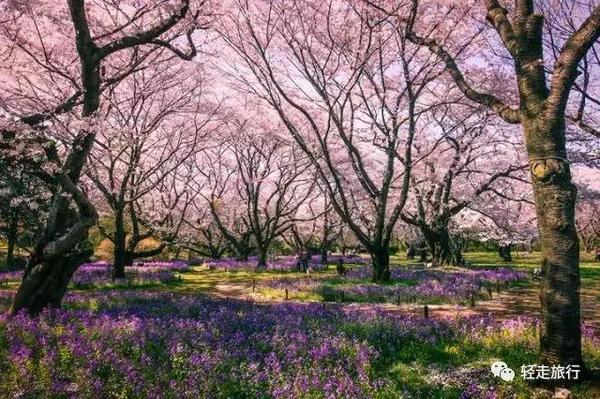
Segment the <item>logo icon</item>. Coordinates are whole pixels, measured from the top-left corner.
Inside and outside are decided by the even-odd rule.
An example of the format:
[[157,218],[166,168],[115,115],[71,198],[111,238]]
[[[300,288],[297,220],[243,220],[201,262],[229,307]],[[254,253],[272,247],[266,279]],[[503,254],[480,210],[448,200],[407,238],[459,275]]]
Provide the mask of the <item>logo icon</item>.
[[508,366],[505,362],[497,361],[492,364],[491,369],[492,374],[496,377],[500,377],[503,380],[509,382],[514,380],[515,376],[515,372],[511,369]]

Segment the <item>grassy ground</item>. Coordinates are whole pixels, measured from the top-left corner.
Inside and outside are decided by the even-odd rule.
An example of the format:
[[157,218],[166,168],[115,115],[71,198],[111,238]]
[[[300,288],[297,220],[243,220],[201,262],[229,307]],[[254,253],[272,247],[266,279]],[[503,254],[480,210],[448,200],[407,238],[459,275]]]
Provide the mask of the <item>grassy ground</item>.
[[[380,398],[394,398],[403,392],[407,397],[424,398],[457,398],[461,390],[442,386],[441,381],[486,379],[488,374],[475,376],[497,359],[501,359],[514,368],[518,365],[535,363],[537,355],[536,350],[539,331],[533,327],[513,336],[509,329],[489,333],[484,336],[445,340],[435,345],[419,342],[402,341],[395,347],[377,348],[384,353],[378,364],[373,365],[375,371],[393,383],[388,394],[381,392]],[[180,280],[164,285],[139,287],[135,289],[162,291],[186,294],[198,294],[263,302],[294,301],[321,301],[323,297],[311,292],[288,292],[287,298],[284,290],[268,288],[266,284],[271,279],[306,279],[307,274],[269,271],[262,272],[209,270],[203,267],[195,267],[190,272],[182,273]],[[479,301],[474,307],[451,305],[431,308],[431,317],[457,316],[461,317],[489,313],[500,319],[510,320],[518,316],[537,316],[539,312],[539,282],[531,280],[499,295],[495,294],[492,300]],[[583,254],[581,266],[582,286],[582,314],[585,321],[600,329],[600,264],[593,261],[592,256]],[[475,266],[509,266],[531,270],[539,266],[540,254],[515,253],[512,264],[501,263],[495,253],[467,253],[464,257]],[[535,390],[518,377],[513,383],[500,383],[501,397],[512,398],[551,397],[551,393]],[[309,277],[313,279],[322,279],[332,286],[349,283],[337,277],[334,266],[329,266],[328,270],[312,273]],[[593,385],[585,384],[574,388],[572,392],[577,398],[600,398],[600,389]],[[585,347],[586,359],[589,365],[596,368],[600,367],[600,348],[587,343]],[[387,305],[372,305],[382,307],[392,312],[421,312],[421,307]],[[392,265],[406,265],[415,263],[400,256],[393,256]],[[382,331],[364,331],[368,335],[389,334],[394,332]],[[18,283],[12,282],[0,289],[15,290]],[[369,306],[366,304],[348,304],[353,307]],[[103,290],[132,288],[109,287]],[[82,294],[91,290],[77,290]],[[490,384],[499,384],[490,378]],[[356,280],[357,284],[367,281]]]

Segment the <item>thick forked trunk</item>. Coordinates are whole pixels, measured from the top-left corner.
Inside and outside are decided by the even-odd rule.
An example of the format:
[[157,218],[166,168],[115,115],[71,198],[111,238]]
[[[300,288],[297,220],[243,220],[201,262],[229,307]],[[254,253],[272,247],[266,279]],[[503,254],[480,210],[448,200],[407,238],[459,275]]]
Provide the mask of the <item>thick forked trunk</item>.
[[[11,310],[13,314],[25,309],[29,314],[36,314],[47,306],[60,306],[72,275],[82,263],[89,259],[90,253],[88,239],[89,229],[96,223],[98,216],[93,206],[77,186],[84,166],[95,142],[95,133],[83,129],[74,140],[71,151],[63,165],[64,177],[60,179],[60,188],[55,192],[45,233],[36,244],[36,248],[29,259],[23,279],[15,296]],[[100,98],[100,60],[97,56],[97,49],[92,43],[87,29],[77,29],[77,48],[81,65],[81,79],[84,89],[82,117],[90,117],[98,110]],[[84,9],[69,1],[70,12],[74,23],[88,26]],[[64,196],[65,192],[71,195],[80,212],[73,211],[69,202]],[[49,245],[48,251],[52,256],[48,256],[44,252]]]
[[114,245],[113,268],[113,279],[121,279],[125,278],[126,252],[126,234],[124,228],[124,218],[122,210],[118,210],[115,213],[115,222]]
[[[12,313],[16,313],[21,310],[26,309],[29,314],[37,314],[47,306],[59,308],[61,304],[72,276],[77,269],[85,260],[87,255],[81,254],[78,256],[58,257],[52,260],[45,261],[34,265],[29,274],[25,275],[22,283],[15,297],[13,304]],[[28,259],[31,262],[33,258]]]
[[376,249],[371,252],[371,257],[373,265],[373,270],[372,281],[375,283],[380,283],[389,282],[391,277],[390,273],[389,264],[389,247],[384,246]]
[[572,183],[564,140],[555,139],[564,135],[565,122],[544,123],[528,121],[524,126],[528,149],[542,253],[542,270],[543,280],[541,288],[542,323],[540,338],[540,361],[544,364],[583,365],[581,346],[580,290],[579,257],[579,242],[575,226],[576,187]]
[[434,267],[447,265],[452,264],[452,252],[449,239],[446,235],[441,234],[433,240],[428,240],[429,245],[432,256],[431,262]]
[[460,266],[463,262],[462,254],[459,247],[454,247],[447,227],[442,227],[434,229],[424,225],[421,229],[424,236],[432,256],[431,263],[435,267],[447,265]]
[[[24,310],[31,314],[37,314],[44,308],[48,306],[55,307],[60,307],[72,276],[80,265],[88,260],[92,251],[89,245],[87,230],[77,237],[77,244],[69,252],[61,253],[49,258],[43,252],[45,247],[54,238],[47,232],[63,231],[76,223],[79,217],[74,210],[70,208],[65,198],[59,192],[53,200],[52,207],[56,217],[50,220],[46,233],[37,244],[35,249],[28,261],[22,282],[15,296],[11,310],[12,315]],[[95,219],[91,217],[88,226],[95,224]]]

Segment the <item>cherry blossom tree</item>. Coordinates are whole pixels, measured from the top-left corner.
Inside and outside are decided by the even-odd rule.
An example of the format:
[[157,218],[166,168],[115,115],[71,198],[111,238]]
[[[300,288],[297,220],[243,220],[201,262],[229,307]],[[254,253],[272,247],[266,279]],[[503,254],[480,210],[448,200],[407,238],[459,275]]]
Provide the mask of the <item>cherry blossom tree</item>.
[[45,218],[47,214],[47,205],[50,194],[50,188],[40,179],[31,175],[19,165],[13,165],[3,160],[0,163],[0,236],[6,240],[7,247],[5,267],[12,268],[16,267],[15,258],[15,252],[17,248],[27,249],[27,244],[31,244],[40,233],[40,227],[39,220]]
[[471,207],[463,216],[465,216],[458,223],[462,228],[471,231],[476,239],[482,242],[494,242],[497,246],[498,256],[505,262],[512,262],[512,250],[516,245],[528,248],[538,239],[535,216],[535,209],[530,187],[524,188],[523,184],[529,186],[528,183],[514,183],[500,187],[493,196],[489,195],[475,207]]
[[112,211],[114,220],[114,228],[110,231],[100,228],[101,233],[114,244],[114,278],[124,278],[124,266],[130,265],[136,256],[135,248],[147,234],[137,236],[127,229],[126,219],[129,214],[129,227],[134,230],[136,223],[136,203],[147,196],[171,174],[176,172],[183,162],[200,150],[201,141],[212,129],[211,123],[218,107],[210,108],[210,102],[202,94],[202,82],[196,78],[197,68],[191,68],[172,62],[166,62],[139,72],[121,85],[108,93],[101,111],[105,112],[103,128],[96,136],[96,143],[86,175],[93,181]]
[[[273,134],[273,130],[279,127],[253,123],[246,119],[234,119],[226,126],[231,130],[216,150],[218,174],[209,174],[207,178],[224,179],[218,186],[222,187],[221,194],[227,186],[235,193],[243,207],[243,222],[251,233],[258,253],[258,268],[266,267],[268,251],[274,239],[285,233],[297,219],[296,214],[301,205],[314,194],[315,179],[310,170],[310,163],[298,148]],[[215,220],[221,220],[216,205],[217,199],[213,190],[207,199],[215,215]],[[228,229],[221,229],[225,233]]]
[[[582,97],[586,97],[585,83],[586,73],[581,74],[581,66],[585,68],[586,56],[595,52],[595,45],[600,35],[600,6],[594,3],[573,2],[573,10],[556,1],[516,0],[511,8],[507,8],[498,0],[483,1],[487,23],[496,31],[496,38],[487,37],[502,53],[492,51],[487,53],[494,61],[486,62],[481,60],[485,46],[479,48],[480,73],[470,70],[459,63],[465,60],[464,51],[473,41],[473,31],[481,32],[482,28],[473,23],[482,15],[477,13],[477,8],[465,3],[457,11],[470,18],[451,17],[456,7],[449,3],[431,3],[412,0],[410,8],[398,3],[364,0],[375,9],[388,16],[400,33],[414,43],[428,49],[445,64],[447,72],[465,97],[492,110],[507,123],[521,125],[526,145],[537,212],[537,219],[543,255],[542,268],[544,278],[541,291],[542,313],[541,351],[540,359],[543,364],[583,364],[581,351],[579,253],[579,244],[575,224],[576,187],[572,182],[566,143],[567,121],[573,121],[593,134],[595,130],[585,122],[584,114],[573,114],[569,101],[571,92],[581,88]],[[485,77],[486,72],[509,76],[511,70],[516,87],[508,88],[506,93],[494,94],[476,86],[478,77]],[[571,24],[556,24],[565,17],[565,9],[571,16]],[[553,44],[550,49],[546,45],[548,36]],[[559,34],[547,34],[556,31],[558,25],[562,29]]]
[[435,60],[423,49],[396,35],[394,30],[377,19],[364,4],[344,1],[310,2],[290,1],[283,2],[269,1],[253,2],[240,0],[232,2],[232,10],[219,20],[218,29],[231,50],[243,63],[236,62],[228,71],[236,88],[246,91],[266,103],[310,161],[326,191],[332,207],[372,257],[373,282],[389,281],[389,248],[393,230],[406,203],[412,162],[412,142],[419,128],[418,117],[429,109],[437,99],[428,95],[431,83],[439,73]]
[[[147,196],[142,197],[130,204],[129,214],[131,219],[131,233],[126,245],[125,256],[127,265],[132,264],[135,259],[157,256],[169,247],[180,250],[177,239],[189,215],[189,210],[193,200],[194,192],[188,188],[194,177],[195,172],[191,159],[186,162],[179,164],[176,169],[170,169],[168,173],[157,182]],[[147,238],[158,240],[159,244],[153,248],[139,249],[140,244]]]
[[[417,141],[411,181],[411,192],[410,205],[401,216],[404,221],[419,228],[429,248],[434,266],[447,264],[458,265],[463,263],[460,245],[453,239],[449,228],[454,217],[468,208],[477,207],[479,202],[490,202],[489,196],[482,198],[484,194],[493,194],[500,195],[501,185],[511,185],[510,178],[524,180],[523,173],[525,162],[519,159],[522,149],[512,130],[502,129],[486,111],[479,107],[462,107],[442,106],[428,116],[432,119],[431,129],[439,131],[437,135],[432,132],[426,136],[420,136]],[[490,157],[493,153],[495,162],[490,162]]]
[[576,224],[579,237],[586,252],[590,253],[596,248],[600,248],[600,192],[587,188],[579,191],[583,193],[582,194],[578,203]]
[[299,212],[299,216],[302,220],[294,223],[287,233],[283,235],[284,241],[299,254],[303,253],[311,256],[314,250],[318,250],[321,264],[328,264],[328,252],[333,249],[341,235],[342,229],[342,223],[335,213],[328,200],[327,193],[321,188],[319,188],[318,195],[303,205]]
[[[245,206],[232,188],[231,183],[235,170],[226,160],[225,152],[226,148],[224,145],[217,145],[211,148],[205,149],[196,160],[196,168],[199,172],[192,185],[194,192],[193,208],[196,222],[194,223],[196,230],[205,224],[214,225],[227,242],[238,260],[247,260],[254,249],[254,244],[252,240],[252,233],[244,210]],[[205,209],[209,209],[210,219],[205,218]]]
[[[2,78],[4,83],[0,97],[4,121],[0,127],[6,152],[15,152],[26,137],[30,148],[36,144],[53,168],[56,185],[45,230],[30,256],[23,280],[14,300],[12,312],[24,309],[35,314],[47,305],[60,306],[70,278],[89,252],[83,243],[89,230],[97,221],[97,213],[78,185],[84,167],[95,142],[96,131],[94,127],[103,92],[164,55],[190,59],[196,54],[193,38],[194,31],[203,26],[201,12],[206,13],[207,4],[190,0],[176,1],[165,0],[151,3],[102,1],[88,4],[85,0],[69,0],[65,4],[52,1],[36,3],[35,8],[30,2],[10,1],[0,5],[0,47],[3,61]],[[79,115],[81,123],[71,127],[72,137],[58,148],[47,139],[55,122],[66,114]],[[190,51],[181,50],[176,43],[182,36]]]
[[193,200],[191,204],[191,209],[183,225],[177,238],[177,245],[191,254],[195,254],[213,259],[221,259],[226,252],[230,251],[230,246],[227,240],[220,230],[207,207],[198,209],[198,201]]

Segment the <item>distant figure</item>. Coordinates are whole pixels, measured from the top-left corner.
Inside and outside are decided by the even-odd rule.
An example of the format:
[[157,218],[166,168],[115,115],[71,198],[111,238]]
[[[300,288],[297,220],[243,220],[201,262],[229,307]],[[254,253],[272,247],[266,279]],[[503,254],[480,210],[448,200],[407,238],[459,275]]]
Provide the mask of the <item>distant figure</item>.
[[345,266],[342,258],[339,258],[337,262],[336,269],[337,273],[341,276],[345,276],[347,274],[347,270]]
[[301,253],[298,253],[296,257],[296,271],[299,272],[301,271],[302,267],[302,257]]
[[595,261],[599,261],[600,263],[600,248],[598,248],[597,250],[596,248],[595,257]]
[[420,258],[419,261],[425,263],[427,262],[427,252],[428,254],[427,246],[426,242],[421,242],[419,246],[419,254]]
[[307,271],[310,258],[310,253],[306,252],[300,252],[297,257],[297,271],[299,272],[303,272]]

